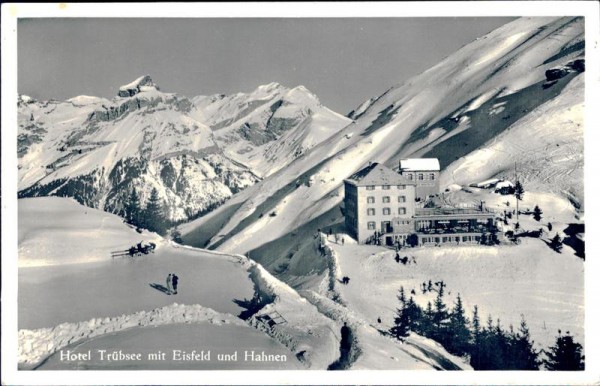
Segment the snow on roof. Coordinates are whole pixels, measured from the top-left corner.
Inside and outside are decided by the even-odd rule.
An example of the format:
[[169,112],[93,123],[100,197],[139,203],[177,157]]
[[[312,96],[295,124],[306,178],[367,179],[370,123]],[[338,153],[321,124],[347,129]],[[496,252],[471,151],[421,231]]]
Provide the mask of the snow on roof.
[[409,180],[384,165],[377,163],[372,163],[372,164],[362,169],[348,178],[348,180],[355,182],[356,186],[377,185],[398,185],[415,184],[415,182]]
[[400,162],[400,169],[404,171],[440,171],[440,166],[438,158],[413,158],[411,159],[402,159]]
[[496,188],[501,189],[499,188],[510,187],[514,187],[514,184],[512,182],[508,181],[502,181],[496,184]]

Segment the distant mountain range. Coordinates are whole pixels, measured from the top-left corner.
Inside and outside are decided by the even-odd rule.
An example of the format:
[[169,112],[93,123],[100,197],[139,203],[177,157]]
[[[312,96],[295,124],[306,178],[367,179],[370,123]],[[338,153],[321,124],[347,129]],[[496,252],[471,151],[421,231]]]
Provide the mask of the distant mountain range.
[[348,124],[352,121],[322,106],[316,97],[302,86],[290,89],[275,83],[262,86],[247,94],[200,96],[191,99],[171,93],[162,92],[147,74],[119,88],[118,96],[111,100],[87,96],[78,96],[65,101],[37,101],[21,94],[18,100],[18,121],[19,197],[47,196],[51,195],[72,197],[84,205],[123,215],[125,203],[134,189],[144,205],[154,187],[165,207],[165,218],[174,222],[188,220],[208,211],[242,190],[283,167]]

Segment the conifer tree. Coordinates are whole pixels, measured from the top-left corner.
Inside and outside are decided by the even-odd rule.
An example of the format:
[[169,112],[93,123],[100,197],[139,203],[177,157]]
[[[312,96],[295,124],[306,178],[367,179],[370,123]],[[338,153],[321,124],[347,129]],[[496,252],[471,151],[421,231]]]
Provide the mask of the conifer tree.
[[522,201],[524,194],[524,189],[520,181],[517,181],[515,187],[515,191],[514,193],[517,199],[521,201]]
[[390,332],[392,335],[398,339],[400,339],[407,336],[411,326],[407,309],[406,299],[403,286],[400,287],[399,294],[397,297],[400,303],[400,308],[397,309],[397,315],[394,320],[394,326],[391,327]]
[[540,209],[538,205],[536,205],[533,211],[533,216],[536,221],[540,221],[542,217],[541,216],[543,213],[541,209]]
[[560,330],[555,343],[548,351],[545,351],[547,358],[543,361],[546,368],[552,371],[562,371],[585,370],[585,358],[581,344],[575,342],[573,338],[567,330],[566,336],[561,336]]
[[443,281],[439,287],[438,294],[435,301],[433,306],[432,325],[433,330],[431,338],[435,340],[443,345],[446,345],[447,339],[447,327],[449,319],[449,314],[446,306],[443,300],[444,290],[444,286]]
[[472,367],[476,370],[481,368],[482,357],[481,353],[481,349],[483,346],[483,336],[479,317],[477,304],[475,305],[473,311],[473,315],[471,337],[471,348],[470,355],[471,353],[470,363]]
[[144,221],[146,226],[148,230],[154,231],[160,234],[164,233],[166,229],[166,226],[164,218],[163,209],[162,203],[157,190],[153,188],[144,213]]
[[432,339],[433,329],[433,317],[434,313],[432,304],[429,300],[426,310],[422,312],[422,315],[417,326],[417,332],[421,335]]
[[453,309],[450,314],[448,328],[450,336],[446,347],[449,352],[456,355],[463,355],[469,352],[470,346],[470,333],[468,325],[469,321],[465,314],[460,294],[458,294]]
[[540,362],[538,358],[540,353],[534,349],[527,324],[523,315],[521,315],[521,321],[518,333],[512,335],[513,338],[511,342],[511,353],[509,357],[511,361],[511,366],[507,369],[524,370],[539,370]]
[[128,223],[133,225],[140,226],[140,223],[143,217],[141,211],[141,207],[140,200],[135,188],[133,188],[124,206],[124,215],[125,219]]

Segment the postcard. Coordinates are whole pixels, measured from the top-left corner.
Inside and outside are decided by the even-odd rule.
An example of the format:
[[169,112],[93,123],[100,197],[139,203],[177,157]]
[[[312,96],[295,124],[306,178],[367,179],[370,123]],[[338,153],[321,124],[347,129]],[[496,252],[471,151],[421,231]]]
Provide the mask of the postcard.
[[598,328],[595,236],[586,238],[586,226],[595,229],[594,176],[598,81],[598,6],[596,2],[343,3],[111,4],[2,4],[2,382],[9,384],[350,384],[556,384],[588,384],[598,382]]

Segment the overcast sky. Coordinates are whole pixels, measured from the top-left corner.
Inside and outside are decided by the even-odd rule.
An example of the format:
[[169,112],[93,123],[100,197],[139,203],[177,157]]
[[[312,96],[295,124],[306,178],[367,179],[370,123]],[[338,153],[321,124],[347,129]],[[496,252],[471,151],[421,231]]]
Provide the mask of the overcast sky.
[[367,99],[381,94],[390,87],[424,71],[464,45],[508,22],[513,18],[372,18],[330,19],[104,19],[84,18],[62,19],[20,19],[18,25],[18,92],[40,99],[54,98],[62,100],[79,95],[90,95],[113,98],[119,87],[142,75],[149,74],[162,90],[189,96],[248,92],[262,84],[277,82],[289,87],[303,85],[316,94],[324,105],[344,115]]

